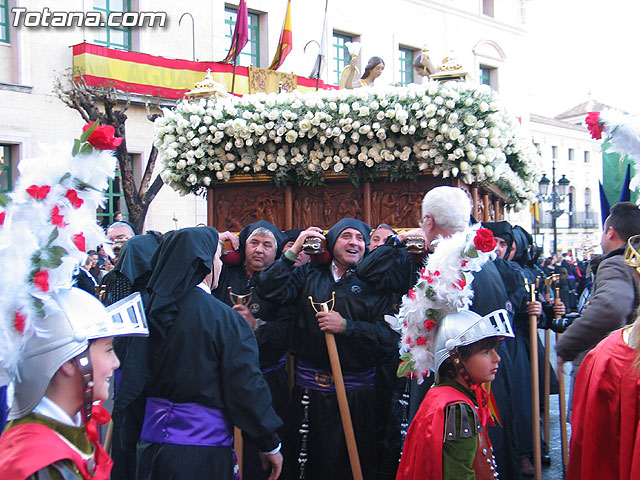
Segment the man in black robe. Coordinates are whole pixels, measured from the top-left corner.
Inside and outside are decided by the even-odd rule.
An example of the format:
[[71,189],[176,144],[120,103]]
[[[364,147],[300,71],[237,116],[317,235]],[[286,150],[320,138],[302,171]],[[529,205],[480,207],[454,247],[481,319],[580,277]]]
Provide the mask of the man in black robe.
[[[389,237],[385,243],[363,259],[356,269],[357,276],[369,284],[401,294],[405,294],[415,285],[420,267],[406,250],[406,237],[420,235],[425,236],[425,243],[427,247],[440,236],[447,237],[465,229],[469,224],[471,216],[471,202],[466,192],[458,187],[440,186],[427,192],[422,203],[421,229],[413,230]],[[513,407],[511,395],[511,361],[506,344],[512,339],[507,339],[499,345],[498,351],[502,361],[492,387],[503,426],[490,427],[489,431],[501,478],[514,479],[520,478],[517,457],[516,435],[513,420]],[[474,278],[471,287],[474,292],[473,303],[469,309],[483,316],[503,307],[512,312],[505,288],[499,273],[493,262],[486,262],[480,271],[472,273]],[[414,415],[432,381],[427,378],[420,387],[412,381],[410,417]]]
[[250,436],[260,449],[263,466],[272,468],[269,480],[274,480],[279,476],[282,463],[279,438],[275,432],[282,424],[271,405],[271,396],[259,368],[257,344],[252,329],[240,315],[211,295],[211,289],[216,287],[222,265],[217,231],[209,227],[180,229],[164,238],[152,260],[153,271],[147,287],[148,297],[145,302],[150,331],[148,347],[148,379],[145,390],[146,402],[145,418],[138,447],[137,479],[213,478],[228,480],[234,479],[233,430],[234,425]]
[[[268,221],[260,220],[243,228],[238,237],[239,265],[228,265],[224,263],[217,288],[212,292],[218,299],[230,306],[243,317],[254,330],[258,345],[261,370],[271,392],[274,409],[285,424],[278,433],[283,440],[290,409],[288,379],[285,367],[285,355],[288,348],[291,325],[292,308],[269,302],[260,297],[256,289],[256,280],[260,272],[271,264],[279,257],[285,241],[284,233]],[[254,480],[267,479],[268,473],[263,471],[257,454],[258,448],[248,435],[243,435],[243,477]],[[232,232],[220,233],[220,241],[236,241]],[[286,440],[283,446],[285,450],[288,446]]]
[[[259,281],[259,294],[266,299],[296,306],[292,336],[292,345],[296,355],[296,383],[293,394],[296,423],[294,446],[302,472],[298,478],[344,480],[352,478],[347,451],[325,339],[325,332],[334,334],[339,355],[364,478],[376,478],[376,393],[374,385],[376,360],[381,348],[397,343],[398,337],[385,322],[384,315],[393,311],[393,296],[375,289],[358,279],[354,274],[354,268],[366,252],[370,227],[360,220],[345,218],[335,224],[326,235],[327,248],[333,258],[329,264],[322,265],[310,263],[294,268],[294,263],[305,239],[311,236],[323,238],[320,228],[311,227],[300,234],[291,248],[279,259],[261,273]],[[334,311],[316,313],[309,297],[315,302],[326,302],[335,297]]]

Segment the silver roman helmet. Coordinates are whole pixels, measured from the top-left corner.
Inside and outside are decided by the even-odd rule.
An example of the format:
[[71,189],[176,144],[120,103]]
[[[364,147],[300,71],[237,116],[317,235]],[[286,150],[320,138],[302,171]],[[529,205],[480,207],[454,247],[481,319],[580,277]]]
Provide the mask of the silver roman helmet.
[[71,288],[52,294],[48,302],[49,312],[47,317],[48,331],[42,335],[34,335],[25,343],[22,356],[17,368],[17,375],[14,381],[14,398],[9,415],[10,419],[20,418],[32,411],[42,398],[51,380],[59,368],[66,362],[76,357],[87,350],[90,341],[100,338],[129,335],[148,335],[148,329],[140,294],[136,293],[106,308],[91,294],[76,288]]
[[434,347],[435,353],[436,375],[443,362],[451,356],[451,351],[460,346],[466,346],[486,338],[495,337],[506,337],[513,338],[514,336],[507,312],[503,309],[499,309],[483,317],[476,313],[469,310],[462,310],[446,315],[441,322],[436,333]]

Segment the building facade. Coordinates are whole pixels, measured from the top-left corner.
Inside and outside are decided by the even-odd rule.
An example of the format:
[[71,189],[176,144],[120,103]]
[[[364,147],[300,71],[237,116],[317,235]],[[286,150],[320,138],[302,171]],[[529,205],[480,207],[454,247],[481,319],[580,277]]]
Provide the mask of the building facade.
[[[10,190],[17,179],[20,160],[40,152],[39,144],[65,143],[77,136],[84,122],[78,113],[64,105],[52,91],[56,76],[73,66],[73,45],[85,43],[168,58],[203,61],[220,61],[227,52],[238,6],[237,0],[226,2],[221,0],[182,2],[139,0],[60,0],[53,3],[42,0],[0,0],[0,190]],[[349,60],[344,44],[349,41],[359,41],[363,47],[357,63],[361,72],[370,56],[382,56],[386,68],[377,82],[385,84],[403,84],[422,81],[414,73],[410,65],[423,47],[428,48],[434,63],[439,64],[444,56],[454,56],[477,81],[489,84],[499,92],[504,103],[514,115],[524,119],[528,116],[521,87],[525,73],[524,55],[526,39],[525,0],[399,0],[392,2],[377,0],[328,1],[324,34],[325,1],[291,0],[293,49],[279,70],[307,77],[313,68],[320,46],[324,46],[325,63],[321,70],[321,79],[326,83],[337,84],[340,73]],[[276,50],[287,6],[287,0],[247,0],[249,15],[249,42],[240,56],[239,65],[267,68]],[[207,222],[206,200],[195,196],[181,197],[165,185],[148,210],[145,228],[163,231]],[[136,98],[127,111],[127,142],[135,175],[139,181],[152,146],[153,125],[147,118],[146,101],[154,114],[154,105],[172,103],[150,98]],[[127,212],[117,180],[109,192],[109,201],[103,215],[106,223],[116,210]],[[114,14],[122,21],[114,26],[87,26],[87,13],[97,11],[104,15]],[[141,12],[165,14],[163,26],[130,26],[141,19],[134,15]],[[72,22],[68,26],[48,26],[27,26],[46,21],[47,11],[61,22]],[[81,27],[74,18],[85,18]],[[582,192],[575,194],[583,203]]]

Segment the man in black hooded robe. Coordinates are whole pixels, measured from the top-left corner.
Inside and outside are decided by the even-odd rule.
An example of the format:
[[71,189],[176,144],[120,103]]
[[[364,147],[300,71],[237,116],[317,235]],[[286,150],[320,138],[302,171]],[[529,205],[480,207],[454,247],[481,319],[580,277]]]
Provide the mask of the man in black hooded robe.
[[233,431],[234,425],[250,436],[260,448],[263,465],[272,465],[271,480],[279,477],[282,461],[279,436],[275,433],[282,423],[271,406],[271,396],[259,368],[257,346],[254,333],[246,321],[230,308],[211,295],[211,288],[216,286],[222,265],[217,231],[210,227],[183,229],[172,233],[161,243],[152,260],[153,271],[147,287],[148,297],[145,302],[150,331],[148,355],[148,379],[144,393],[147,399],[145,417],[138,449],[137,479],[214,478],[228,480],[234,478]]
[[[399,337],[385,324],[384,315],[393,311],[393,296],[375,289],[358,279],[354,273],[354,268],[366,252],[369,237],[370,227],[360,220],[345,218],[336,223],[326,235],[327,248],[333,258],[330,264],[322,265],[311,263],[294,268],[294,263],[305,239],[310,236],[323,237],[319,228],[311,227],[300,234],[292,247],[277,261],[261,273],[259,281],[259,293],[265,299],[296,305],[292,336],[292,343],[296,356],[296,380],[293,397],[297,431],[293,443],[304,475],[300,477],[309,480],[346,480],[352,477],[325,338],[325,332],[333,333],[337,344],[356,441],[364,478],[376,478],[376,392],[374,384],[376,359],[381,349],[397,343]],[[326,302],[332,299],[335,293],[335,305],[331,313],[317,313],[308,297],[315,302]]]
[[[271,392],[274,409],[285,424],[278,434],[283,439],[290,410],[288,378],[285,367],[285,355],[288,349],[291,326],[292,307],[284,306],[266,301],[258,293],[256,289],[257,278],[261,270],[272,264],[275,259],[279,257],[285,241],[285,236],[277,227],[265,220],[261,220],[244,227],[239,234],[239,245],[238,250],[241,260],[239,265],[223,265],[217,288],[212,292],[216,297],[239,313],[254,329],[258,345],[261,370]],[[243,477],[254,480],[267,479],[268,473],[263,471],[257,455],[258,448],[248,435],[243,435]],[[248,300],[246,305],[238,304],[237,295],[244,296]],[[221,240],[230,239],[231,232],[224,232],[221,236]],[[285,440],[284,449],[288,447]]]

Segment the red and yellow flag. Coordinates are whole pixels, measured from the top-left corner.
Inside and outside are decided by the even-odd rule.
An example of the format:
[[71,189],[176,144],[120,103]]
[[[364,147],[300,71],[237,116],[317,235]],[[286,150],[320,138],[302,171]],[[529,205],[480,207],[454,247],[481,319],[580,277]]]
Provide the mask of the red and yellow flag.
[[277,48],[272,62],[269,68],[271,70],[277,70],[283,63],[286,57],[292,48],[291,10],[291,0],[288,0],[288,4],[283,28]]

